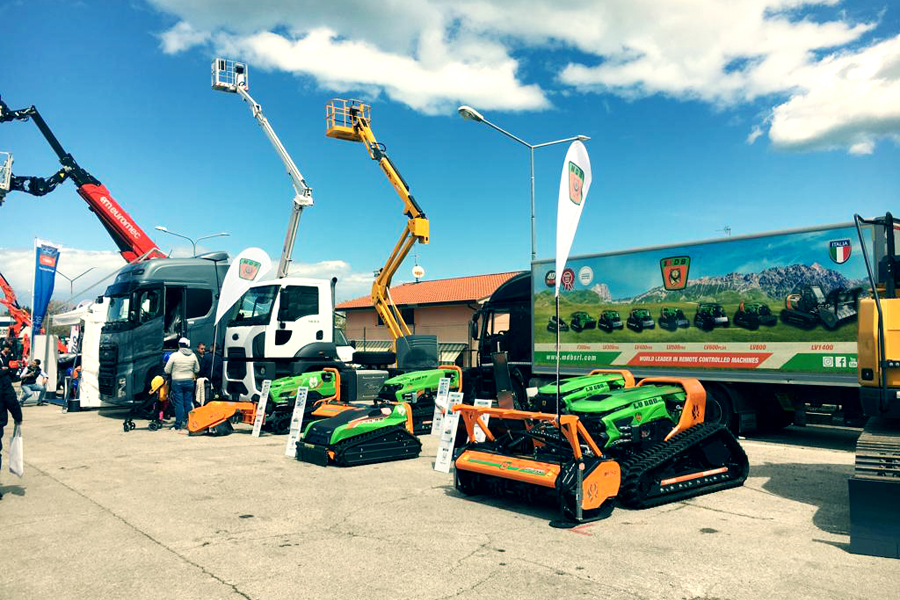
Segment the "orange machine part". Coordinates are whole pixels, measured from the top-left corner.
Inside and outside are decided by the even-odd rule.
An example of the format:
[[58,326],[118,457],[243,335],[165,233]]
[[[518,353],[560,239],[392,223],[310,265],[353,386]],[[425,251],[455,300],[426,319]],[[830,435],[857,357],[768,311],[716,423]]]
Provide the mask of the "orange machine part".
[[653,384],[673,384],[681,386],[686,394],[685,405],[678,422],[675,427],[665,438],[666,441],[679,433],[691,427],[704,421],[705,414],[706,392],[699,380],[692,378],[664,377],[652,377],[643,379],[638,385]]
[[632,373],[628,370],[612,369],[595,369],[589,372],[589,375],[602,374],[602,373],[619,374],[625,379],[625,388],[630,388],[635,387],[635,379]]
[[219,424],[229,419],[237,413],[241,413],[243,423],[253,423],[257,404],[248,402],[211,401],[202,406],[191,411],[188,416],[188,433],[197,433]]
[[582,482],[582,507],[585,511],[599,508],[605,500],[617,496],[621,481],[621,467],[617,462],[610,460],[599,464]]
[[327,403],[318,406],[311,414],[313,416],[323,418],[329,418],[337,415],[347,410],[358,408],[358,407],[347,404],[335,404]]
[[560,466],[556,464],[540,462],[532,460],[472,450],[463,451],[455,463],[456,468],[490,476],[507,478],[543,487],[554,488],[560,471]]
[[329,397],[325,397],[320,399],[315,402],[316,405],[318,405],[336,400],[340,401],[340,396],[341,382],[340,373],[336,368],[326,367],[321,370],[324,371],[328,371],[333,373],[335,378],[335,383],[336,387],[335,395]]
[[[495,437],[479,417],[483,415],[489,415],[498,419],[505,420],[538,421],[557,422],[557,415],[549,413],[542,413],[498,408],[478,407],[461,404],[457,404],[451,409],[461,413],[468,432],[469,441],[475,441],[475,426],[485,432],[486,440],[493,441]],[[582,442],[588,446],[595,456],[599,457],[603,454],[576,415],[562,415],[559,420],[563,433],[571,445],[576,458],[581,458],[582,454],[581,447]]]

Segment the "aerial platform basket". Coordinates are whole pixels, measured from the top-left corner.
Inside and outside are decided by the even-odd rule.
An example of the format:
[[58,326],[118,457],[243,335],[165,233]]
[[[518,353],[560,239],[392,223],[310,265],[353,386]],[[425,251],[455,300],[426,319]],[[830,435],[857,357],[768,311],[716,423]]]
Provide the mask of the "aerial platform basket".
[[10,190],[10,185],[12,173],[13,155],[5,152],[0,152],[0,199]]
[[227,59],[217,58],[211,63],[211,71],[212,89],[220,91],[237,93],[238,87],[249,89],[249,76],[248,69],[246,64]]
[[356,126],[357,121],[364,120],[371,126],[371,106],[354,99],[333,99],[326,106],[326,136],[349,141],[363,141]]

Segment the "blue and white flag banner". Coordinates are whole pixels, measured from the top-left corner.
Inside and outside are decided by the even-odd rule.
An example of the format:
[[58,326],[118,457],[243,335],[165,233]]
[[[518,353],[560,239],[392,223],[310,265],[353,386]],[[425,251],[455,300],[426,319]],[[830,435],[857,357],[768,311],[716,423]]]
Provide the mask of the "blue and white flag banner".
[[58,264],[60,247],[50,242],[35,239],[35,263],[32,305],[32,330],[31,334],[32,346],[36,335],[40,333],[54,289],[55,278]]

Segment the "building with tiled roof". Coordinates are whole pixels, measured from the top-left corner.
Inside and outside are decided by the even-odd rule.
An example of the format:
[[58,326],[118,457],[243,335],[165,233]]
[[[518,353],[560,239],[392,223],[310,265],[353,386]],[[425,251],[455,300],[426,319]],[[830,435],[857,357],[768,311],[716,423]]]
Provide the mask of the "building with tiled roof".
[[[464,351],[470,346],[469,333],[469,322],[481,303],[492,295],[496,289],[520,272],[502,273],[413,282],[395,286],[390,289],[391,296],[413,333],[437,335],[442,362],[468,364],[469,353]],[[390,332],[375,311],[370,296],[366,295],[337,305],[336,309],[347,315],[345,331],[348,338],[356,343],[357,349],[376,350],[388,349],[392,339]]]

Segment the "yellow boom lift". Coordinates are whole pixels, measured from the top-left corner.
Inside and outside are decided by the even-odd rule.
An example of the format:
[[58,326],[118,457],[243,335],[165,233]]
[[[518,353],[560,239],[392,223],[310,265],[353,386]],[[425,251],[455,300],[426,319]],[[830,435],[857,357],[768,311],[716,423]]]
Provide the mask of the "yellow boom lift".
[[391,297],[390,288],[392,278],[415,243],[429,244],[429,222],[421,208],[410,192],[409,187],[387,155],[385,146],[377,141],[371,127],[371,107],[357,100],[333,99],[326,107],[327,137],[363,143],[370,157],[377,162],[400,197],[404,205],[404,214],[408,217],[408,221],[397,243],[385,264],[377,273],[371,292],[372,302],[377,312],[390,331],[395,343],[399,338],[411,336],[411,331]]

